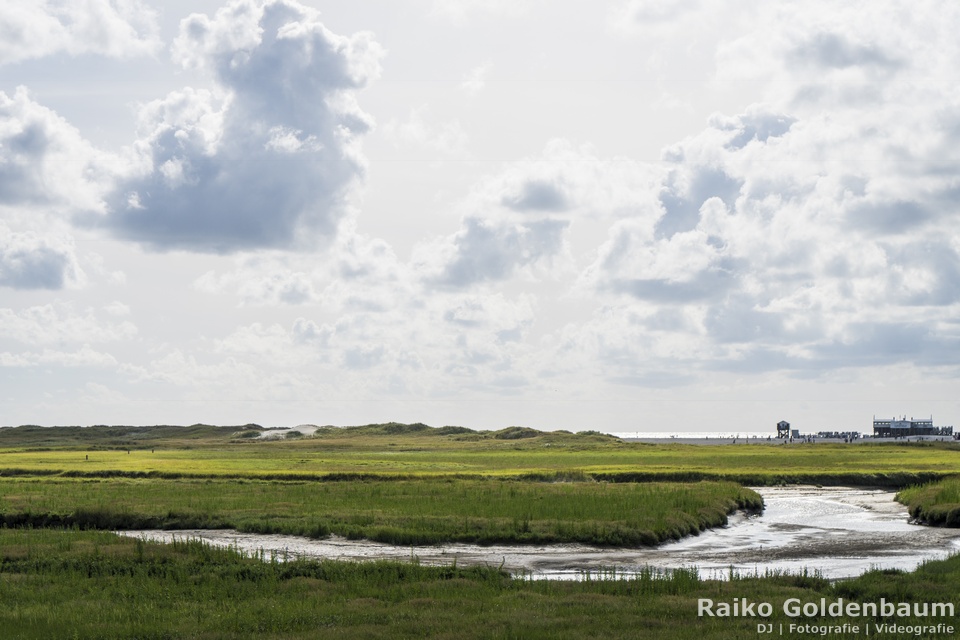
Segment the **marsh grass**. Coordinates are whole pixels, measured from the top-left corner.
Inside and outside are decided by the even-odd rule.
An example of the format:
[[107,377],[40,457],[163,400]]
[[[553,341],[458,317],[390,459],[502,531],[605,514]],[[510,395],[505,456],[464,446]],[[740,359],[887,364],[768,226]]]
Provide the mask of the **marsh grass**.
[[[730,582],[703,581],[691,570],[665,572],[650,570],[629,578],[600,575],[576,582],[513,579],[493,567],[430,567],[400,562],[264,561],[192,540],[163,545],[93,531],[0,529],[0,626],[4,638],[199,638],[445,638],[463,640],[478,638],[658,638],[685,639],[756,637],[756,618],[697,618],[697,599],[731,600],[738,598],[773,603],[775,612],[770,622],[794,622],[779,612],[787,597],[809,602],[838,599],[951,602],[960,587],[960,562],[957,558],[925,564],[914,573],[871,572],[857,579],[833,583],[814,576],[771,575],[760,577],[736,577]],[[813,622],[837,624],[864,620],[832,619]],[[863,638],[862,634],[832,634],[830,638]],[[897,624],[931,623],[905,618]]]
[[959,446],[954,443],[889,443],[788,445],[764,441],[718,446],[628,443],[599,433],[542,432],[517,426],[493,432],[475,432],[459,427],[430,428],[425,425],[390,424],[348,428],[321,428],[314,437],[262,439],[250,437],[264,432],[261,427],[126,427],[0,428],[0,476],[45,474],[80,477],[200,478],[256,478],[278,480],[330,480],[376,478],[503,477],[550,480],[570,476],[618,482],[729,480],[747,484],[812,483],[903,487],[960,473]]
[[[814,575],[731,576],[730,582],[701,581],[693,571],[645,572],[629,578],[602,572],[575,583],[512,579],[493,567],[431,567],[395,562],[350,563],[252,558],[190,540],[164,546],[118,536],[98,529],[234,527],[245,531],[323,536],[333,533],[403,544],[445,540],[489,542],[576,541],[613,545],[650,543],[685,535],[724,521],[731,508],[758,508],[760,497],[732,482],[906,485],[959,473],[955,444],[749,445],[710,447],[628,444],[601,434],[542,433],[522,428],[485,432],[392,423],[347,429],[323,428],[313,437],[260,441],[258,425],[229,428],[206,427],[38,428],[0,429],[0,588],[0,631],[4,638],[478,638],[756,638],[756,619],[697,618],[697,598],[772,602],[777,613],[784,599],[844,598],[952,602],[960,588],[960,559],[928,563],[913,573],[877,572],[834,584]],[[959,482],[951,480],[902,493],[903,500],[950,513],[958,499]],[[831,634],[841,640],[862,634]]]
[[953,477],[920,486],[910,487],[899,492],[896,499],[907,506],[911,517],[920,522],[933,525],[956,527],[960,526],[960,477]]
[[624,484],[588,482],[543,483],[506,480],[443,480],[328,482],[324,483],[212,480],[65,479],[64,478],[0,478],[0,523],[10,527],[74,526],[86,529],[231,528],[254,533],[277,533],[323,537],[332,533],[353,539],[362,538],[402,545],[447,542],[508,543],[550,543],[575,542],[611,546],[652,545],[726,523],[728,514],[737,509],[759,510],[763,506],[759,494],[730,482]]

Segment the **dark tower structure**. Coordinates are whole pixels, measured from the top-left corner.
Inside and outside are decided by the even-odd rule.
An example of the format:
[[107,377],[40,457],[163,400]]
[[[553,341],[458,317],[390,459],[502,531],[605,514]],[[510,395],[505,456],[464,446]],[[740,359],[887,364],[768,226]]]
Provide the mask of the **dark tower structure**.
[[786,421],[781,420],[781,421],[777,423],[777,438],[780,439],[780,438],[787,439],[790,437],[790,424]]

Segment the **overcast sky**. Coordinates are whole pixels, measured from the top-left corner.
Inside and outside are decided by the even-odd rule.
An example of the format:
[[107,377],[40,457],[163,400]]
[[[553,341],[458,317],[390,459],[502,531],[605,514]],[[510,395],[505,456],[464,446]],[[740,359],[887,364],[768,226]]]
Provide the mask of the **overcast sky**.
[[360,424],[390,420],[444,425],[609,431],[770,431],[784,418],[803,431],[870,429],[873,415],[931,416],[937,424],[960,424],[960,7],[946,2],[702,0],[233,0],[40,0],[0,5],[0,424]]

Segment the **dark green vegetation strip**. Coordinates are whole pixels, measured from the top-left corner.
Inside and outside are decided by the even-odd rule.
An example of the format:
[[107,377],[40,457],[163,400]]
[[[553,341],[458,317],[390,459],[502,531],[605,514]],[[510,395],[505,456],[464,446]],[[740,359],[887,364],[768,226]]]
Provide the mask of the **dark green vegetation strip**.
[[[913,573],[877,572],[833,584],[812,576],[777,576],[737,578],[729,582],[700,581],[690,570],[664,575],[648,572],[633,579],[535,582],[510,578],[494,568],[426,567],[411,563],[343,563],[328,561],[265,562],[193,542],[158,545],[102,532],[0,529],[0,628],[5,638],[194,639],[277,638],[428,638],[467,640],[476,638],[571,639],[697,638],[756,638],[757,623],[859,624],[860,633],[832,633],[828,637],[842,640],[865,637],[861,625],[880,621],[908,625],[957,622],[955,618],[786,618],[781,604],[791,598],[814,603],[842,598],[848,602],[954,602],[960,590],[960,558],[928,563]],[[771,619],[697,617],[700,598],[730,602],[740,599],[773,604]],[[806,638],[820,635],[784,633],[775,637]],[[892,633],[882,637],[892,639],[918,636]]]
[[[897,489],[932,482],[951,477],[954,473],[916,472],[867,473],[792,473],[786,474],[716,473],[681,471],[641,472],[611,472],[589,473],[578,471],[570,471],[525,473],[513,476],[499,476],[521,481],[544,482],[601,482],[624,483],[673,482],[683,483],[720,481],[752,486],[812,485],[829,486],[847,486]],[[119,470],[75,471],[0,469],[0,477],[32,477],[55,476],[61,478],[100,479],[231,480],[254,480],[289,482],[395,481],[425,479],[440,480],[478,480],[490,478],[485,474],[440,474],[425,476],[414,474],[349,473],[309,474],[298,473],[214,474],[149,471],[123,471]]]
[[363,538],[398,544],[426,544],[450,541],[488,543],[549,543],[576,542],[612,546],[653,545],[727,523],[727,515],[737,509],[760,510],[763,504],[758,494],[731,482],[622,484],[589,482],[539,483],[510,480],[437,480],[310,483],[251,480],[75,480],[51,478],[0,478],[0,522],[8,526],[70,526],[104,529],[189,528],[234,528],[244,532],[293,534],[320,537],[333,533],[353,539]]

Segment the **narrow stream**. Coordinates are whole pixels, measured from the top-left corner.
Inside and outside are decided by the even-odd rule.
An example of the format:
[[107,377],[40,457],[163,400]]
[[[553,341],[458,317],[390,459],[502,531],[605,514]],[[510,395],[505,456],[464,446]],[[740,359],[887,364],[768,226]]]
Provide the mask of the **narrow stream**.
[[400,560],[416,559],[423,564],[458,565],[487,564],[534,578],[581,579],[588,575],[629,575],[647,567],[666,569],[696,567],[703,578],[727,578],[732,571],[744,576],[771,571],[798,573],[805,570],[832,579],[856,576],[873,568],[915,569],[924,560],[942,558],[960,551],[960,531],[909,524],[906,508],[893,500],[894,493],[889,491],[832,487],[782,487],[756,489],[763,497],[767,508],[760,516],[734,515],[727,526],[655,548],[607,549],[581,545],[557,545],[483,546],[467,544],[403,547],[367,541],[351,541],[341,538],[314,540],[292,536],[245,534],[224,530],[124,531],[119,534],[163,542],[186,538],[201,539],[216,546],[233,547],[247,553],[282,558],[308,557],[353,560],[391,559]]

